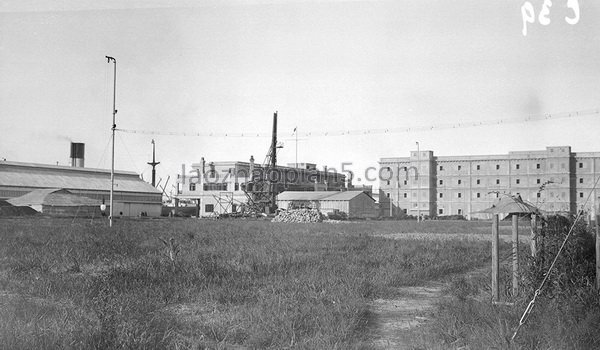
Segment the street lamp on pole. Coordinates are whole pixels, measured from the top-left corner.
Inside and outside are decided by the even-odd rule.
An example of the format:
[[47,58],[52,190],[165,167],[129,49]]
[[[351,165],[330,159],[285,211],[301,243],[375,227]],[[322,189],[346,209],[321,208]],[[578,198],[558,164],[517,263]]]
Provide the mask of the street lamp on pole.
[[116,59],[110,56],[106,56],[108,63],[113,62],[114,64],[114,76],[113,97],[112,120],[112,124],[111,128],[112,134],[112,148],[111,171],[111,177],[110,200],[110,207],[109,222],[109,226],[112,227],[113,223],[113,209],[114,187],[114,164],[115,142],[115,134],[116,124],[115,120],[117,111],[116,108]]
[[399,185],[400,179],[399,175],[400,171],[400,166],[401,165],[397,164],[397,174],[396,178],[397,196],[396,200],[397,208],[397,216],[400,216],[400,208],[399,204],[400,192],[400,183]]

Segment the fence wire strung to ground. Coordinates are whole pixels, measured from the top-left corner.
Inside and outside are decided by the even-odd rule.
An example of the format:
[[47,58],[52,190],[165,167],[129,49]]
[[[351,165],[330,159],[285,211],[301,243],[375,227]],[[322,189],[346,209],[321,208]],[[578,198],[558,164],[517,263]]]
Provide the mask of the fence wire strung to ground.
[[[553,270],[554,266],[567,242],[577,223],[582,216],[584,210],[580,210],[577,215],[567,234],[560,247],[548,270],[544,275],[544,277],[540,285],[535,291],[532,299],[524,311],[514,332],[511,338],[511,341],[514,341],[521,327],[525,324],[535,305],[536,299],[540,295],[543,288],[550,275],[551,271]],[[595,181],[594,185],[583,204],[584,208],[588,202],[591,196],[594,192],[600,179],[599,176]]]

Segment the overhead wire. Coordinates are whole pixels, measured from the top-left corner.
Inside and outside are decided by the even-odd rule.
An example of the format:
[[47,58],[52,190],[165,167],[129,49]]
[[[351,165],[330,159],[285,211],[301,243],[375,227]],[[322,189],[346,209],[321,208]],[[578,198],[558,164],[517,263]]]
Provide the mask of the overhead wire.
[[[594,115],[600,115],[600,108],[589,109],[567,112],[549,113],[537,115],[531,115],[513,118],[447,123],[411,127],[393,128],[361,129],[333,130],[326,130],[298,132],[298,136],[307,137],[351,136],[354,135],[374,135],[432,131],[437,130],[460,129],[466,128],[520,123],[571,118],[576,118]],[[271,137],[271,133],[245,131],[247,132],[184,132],[129,129],[123,129],[119,128],[115,130],[125,133],[170,136],[206,137],[243,138],[264,138]],[[292,137],[296,133],[291,133]]]

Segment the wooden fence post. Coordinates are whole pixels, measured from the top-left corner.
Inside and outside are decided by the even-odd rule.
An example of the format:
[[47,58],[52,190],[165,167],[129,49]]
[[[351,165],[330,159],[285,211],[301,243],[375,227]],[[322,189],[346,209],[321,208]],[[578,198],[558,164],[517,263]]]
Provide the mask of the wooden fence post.
[[493,214],[492,231],[492,302],[499,302],[499,235],[499,219],[498,214]]
[[512,293],[513,297],[517,296],[519,288],[518,284],[519,264],[518,251],[519,247],[518,228],[518,215],[513,213],[512,218],[512,233],[513,267],[512,286],[513,288]]
[[531,216],[531,234],[530,236],[531,238],[530,242],[531,254],[534,259],[537,255],[537,238],[538,240],[537,234],[538,236],[537,227],[537,215],[532,213]]
[[[596,217],[596,286],[600,292],[600,221],[600,214],[597,214]],[[600,212],[600,207],[599,205],[598,211]]]

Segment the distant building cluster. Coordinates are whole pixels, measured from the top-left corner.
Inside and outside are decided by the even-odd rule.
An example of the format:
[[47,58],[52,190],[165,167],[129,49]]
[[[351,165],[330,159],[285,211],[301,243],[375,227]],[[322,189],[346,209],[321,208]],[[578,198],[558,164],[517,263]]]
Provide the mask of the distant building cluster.
[[600,174],[600,152],[572,152],[570,146],[548,147],[541,151],[519,151],[501,155],[461,156],[435,156],[432,151],[411,151],[409,157],[380,158],[381,176],[379,190],[381,215],[386,216],[398,216],[407,215],[433,217],[451,215],[459,215],[469,218],[487,218],[488,214],[477,214],[476,212],[488,208],[503,195],[514,195],[540,207],[543,211],[557,213],[575,213],[581,209],[595,216],[600,189],[593,190],[595,180]]
[[[412,151],[408,157],[380,158],[379,193],[373,193],[370,187],[355,188],[346,175],[325,168],[319,171],[314,163],[302,163],[271,167],[250,161],[223,161],[207,162],[203,159],[186,170],[184,166],[177,180],[176,205],[194,207],[195,216],[202,217],[241,214],[254,202],[264,199],[276,204],[279,209],[306,207],[361,218],[416,216],[434,218],[449,216],[461,216],[468,219],[489,218],[490,214],[479,213],[491,206],[504,196],[517,196],[548,213],[575,213],[580,211],[596,216],[599,203],[600,190],[594,188],[594,183],[600,175],[600,152],[572,152],[568,145],[537,151],[517,151],[502,155],[452,156],[435,156],[432,150]],[[84,168],[83,144],[72,144],[71,167],[63,166],[0,161],[0,201],[15,206],[26,206],[45,213],[66,216],[94,216],[103,214],[108,204],[111,183],[109,170]],[[118,171],[114,173],[114,216],[161,216],[163,192],[141,179],[137,173]]]
[[254,163],[253,157],[250,162],[230,161],[206,162],[203,157],[201,162],[192,164],[192,169],[178,176],[178,192],[177,199],[179,203],[197,207],[198,216],[209,216],[239,213],[243,206],[248,200],[248,192],[253,189],[244,187],[254,177],[268,178],[277,184],[274,192],[279,193],[287,191],[341,191],[347,188],[345,175],[326,170],[317,170],[316,164],[308,163],[289,164],[288,166],[277,166],[274,171],[266,174],[262,165]]

